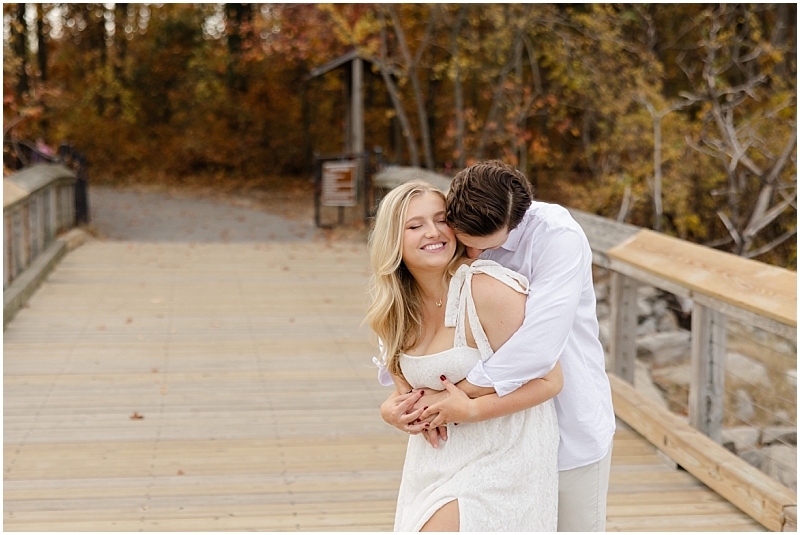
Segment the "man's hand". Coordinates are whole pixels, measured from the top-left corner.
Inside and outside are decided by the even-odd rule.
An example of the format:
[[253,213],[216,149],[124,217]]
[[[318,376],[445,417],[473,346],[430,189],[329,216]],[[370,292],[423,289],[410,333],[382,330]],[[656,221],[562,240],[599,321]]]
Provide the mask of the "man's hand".
[[[426,409],[432,404],[445,400],[450,394],[445,390],[434,390],[426,388],[415,390],[413,392],[421,392],[424,394],[414,404],[411,410],[415,411],[421,408]],[[432,417],[428,417],[428,421],[432,421]],[[419,419],[424,422],[426,420]]]
[[[444,399],[450,395],[445,389],[440,391],[424,388],[415,391],[419,391],[423,394],[410,410],[412,412],[419,413],[428,408],[428,405],[435,403]],[[447,441],[447,430],[446,426],[436,427],[425,426],[424,424],[429,423],[435,416],[435,414],[428,416],[427,421],[419,418],[420,425],[423,425],[423,435],[428,443],[437,450],[441,441]]]
[[476,415],[476,406],[472,399],[463,391],[442,376],[442,382],[449,394],[440,401],[437,400],[429,405],[429,407],[423,411],[419,417],[424,422],[429,422],[430,427],[436,427],[448,423],[470,422]]
[[441,426],[439,427],[432,427],[434,428],[427,427],[423,429],[423,435],[428,443],[435,449],[439,449],[438,448],[440,444],[438,440],[447,441],[447,426]]
[[381,405],[380,409],[381,415],[384,421],[404,432],[411,434],[419,434],[425,427],[424,423],[418,420],[420,415],[424,409],[424,405],[415,410],[414,406],[424,395],[424,391],[413,391],[407,394],[400,394],[396,391]]

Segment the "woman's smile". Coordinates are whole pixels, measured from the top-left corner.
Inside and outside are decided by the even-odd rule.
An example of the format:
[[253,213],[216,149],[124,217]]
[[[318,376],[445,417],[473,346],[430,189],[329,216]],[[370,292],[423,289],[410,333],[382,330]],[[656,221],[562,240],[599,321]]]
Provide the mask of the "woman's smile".
[[446,243],[441,241],[439,242],[433,243],[423,246],[422,249],[423,251],[432,253],[436,253],[444,251]]

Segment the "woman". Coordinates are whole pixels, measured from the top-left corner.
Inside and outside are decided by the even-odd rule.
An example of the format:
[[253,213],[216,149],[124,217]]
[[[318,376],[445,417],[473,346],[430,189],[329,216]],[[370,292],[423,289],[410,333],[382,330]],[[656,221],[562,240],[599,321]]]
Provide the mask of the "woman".
[[[559,436],[552,398],[559,392],[563,383],[560,367],[501,398],[494,394],[471,399],[455,386],[481,359],[485,360],[515,332],[523,322],[527,279],[490,261],[479,260],[469,264],[446,221],[444,195],[425,182],[410,182],[394,189],[382,200],[370,240],[374,297],[366,319],[383,344],[384,358],[397,389],[380,408],[386,421],[411,434],[399,493],[395,525],[395,531],[555,531],[557,519],[557,455]],[[436,449],[426,444],[425,432],[441,424],[447,424],[447,439]],[[424,394],[424,389],[448,390],[442,401],[412,409]]]

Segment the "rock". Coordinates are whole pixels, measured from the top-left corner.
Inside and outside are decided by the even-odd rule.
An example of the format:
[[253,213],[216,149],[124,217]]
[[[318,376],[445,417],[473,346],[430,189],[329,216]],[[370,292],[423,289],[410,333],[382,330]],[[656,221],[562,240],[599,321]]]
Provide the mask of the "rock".
[[643,285],[638,287],[637,291],[639,298],[643,298],[648,299],[654,298],[658,295],[659,291],[657,288],[651,286]]
[[760,469],[767,474],[791,489],[796,489],[797,481],[796,468],[797,470],[797,452],[796,448],[784,445],[773,445],[762,448],[761,451],[763,458]]
[[740,421],[747,422],[751,420],[755,414],[755,404],[750,394],[744,389],[738,389],[735,393],[735,406],[734,411],[736,416]]
[[744,451],[755,448],[759,444],[760,431],[756,428],[744,425],[722,430],[722,441],[724,445],[730,442],[733,446],[733,451],[736,452]]
[[634,383],[635,389],[654,401],[660,406],[664,408],[668,408],[668,405],[661,392],[655,385],[652,380],[650,370],[646,364],[637,359],[635,362],[635,372]]
[[645,299],[640,297],[637,301],[637,313],[639,317],[650,317],[653,313],[653,309],[651,304]]
[[602,302],[598,302],[596,306],[596,314],[598,319],[602,319],[608,317],[610,313],[610,306],[607,304]]
[[775,419],[779,422],[789,422],[794,418],[790,415],[788,411],[781,409],[777,409],[774,414]]
[[657,332],[674,332],[680,329],[677,317],[674,312],[670,310],[666,310],[664,314],[658,319],[657,324]]
[[664,316],[668,309],[667,301],[663,299],[659,299],[654,302],[652,306],[653,314],[656,318],[660,318]]
[[663,366],[670,363],[681,362],[688,360],[690,353],[690,334],[688,331],[678,330],[680,331],[658,333],[650,334],[637,339],[638,348],[637,352],[640,358],[651,360],[654,366]]
[[687,365],[681,366],[670,366],[652,370],[652,377],[654,382],[665,389],[670,385],[674,385],[687,392],[691,381],[691,368]]
[[636,335],[637,339],[653,334],[657,332],[657,328],[655,318],[649,317],[637,326]]
[[596,299],[598,302],[607,300],[608,296],[608,289],[609,287],[607,283],[604,282],[594,283],[594,288]]
[[653,381],[658,388],[664,392],[664,396],[672,412],[678,415],[686,414],[688,403],[688,391],[691,378],[691,371],[689,366],[685,365],[683,366],[672,366],[656,369],[652,369],[651,376]]
[[770,426],[762,428],[761,432],[761,444],[765,445],[776,444],[781,444],[793,446],[797,445],[796,427],[792,426]]
[[726,369],[732,377],[726,379],[726,381],[739,382],[743,381],[753,385],[766,387],[770,387],[770,381],[767,369],[764,365],[736,352],[727,352]]
[[760,470],[765,459],[765,457],[761,451],[756,449],[752,449],[737,453],[739,454],[737,455],[751,465]]
[[693,308],[693,300],[690,298],[675,296],[680,306],[683,313],[687,314],[691,312]]

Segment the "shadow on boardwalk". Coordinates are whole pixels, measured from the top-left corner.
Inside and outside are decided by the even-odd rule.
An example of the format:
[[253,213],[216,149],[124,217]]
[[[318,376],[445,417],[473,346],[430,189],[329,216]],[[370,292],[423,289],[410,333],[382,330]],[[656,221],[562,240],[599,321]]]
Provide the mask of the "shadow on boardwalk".
[[[232,227],[228,243],[210,242],[219,228],[211,226],[195,235],[196,241],[147,238],[134,229],[104,227],[101,202],[94,200],[97,226],[110,238],[127,236],[127,241],[93,240],[67,256],[6,330],[4,341],[4,529],[9,531],[340,530],[390,531],[407,437],[382,422],[376,409],[388,392],[377,384],[367,330],[360,326],[365,311],[368,268],[366,248],[363,243],[248,241],[247,228]],[[683,471],[668,467],[636,433],[621,427],[615,443],[609,504],[609,530],[752,530],[760,527]],[[182,232],[177,219],[170,232]],[[126,210],[121,203],[111,214]]]

